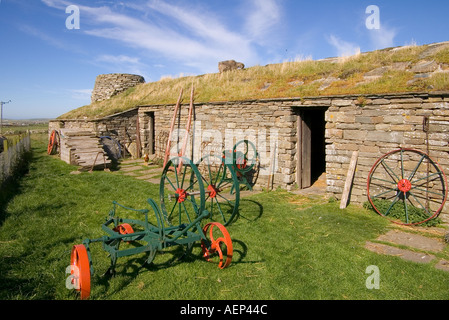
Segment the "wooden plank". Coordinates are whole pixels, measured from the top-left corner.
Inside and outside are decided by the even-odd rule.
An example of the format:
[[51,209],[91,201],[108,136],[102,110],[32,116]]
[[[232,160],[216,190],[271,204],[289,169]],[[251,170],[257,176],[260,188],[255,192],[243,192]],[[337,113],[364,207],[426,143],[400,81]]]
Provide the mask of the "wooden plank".
[[302,160],[301,166],[302,170],[301,182],[302,188],[307,188],[311,186],[311,143],[312,133],[310,123],[310,116],[305,113],[307,112],[303,112],[301,117],[302,121],[301,130],[302,128],[301,137],[301,149],[302,147],[301,154]]
[[274,148],[274,150],[271,150],[272,154],[270,166],[270,170],[268,180],[268,184],[267,191],[271,191],[273,186],[274,179],[275,163],[276,158],[275,157],[276,155],[277,143],[276,141]]
[[137,158],[141,158],[141,149],[142,149],[140,133],[140,118],[138,113],[136,123],[136,138],[137,152],[136,156]]
[[343,209],[347,207],[348,202],[351,189],[356,166],[359,152],[358,151],[354,151],[350,162],[343,192],[340,205],[340,209]]
[[166,149],[165,153],[164,162],[163,166],[165,167],[169,159],[170,153],[171,141],[172,135],[174,128],[177,116],[178,110],[180,106],[182,98],[183,89],[181,88],[180,94],[176,105],[175,108],[174,114],[172,119],[169,134]]
[[[179,155],[180,157],[184,157],[186,148],[190,133],[191,122],[192,118],[194,105],[193,101],[194,97],[194,89],[193,84],[191,88],[190,104],[187,122],[186,125],[186,130],[182,145],[182,147]],[[178,173],[180,173],[183,163],[182,165],[182,160],[180,160],[178,166]]]

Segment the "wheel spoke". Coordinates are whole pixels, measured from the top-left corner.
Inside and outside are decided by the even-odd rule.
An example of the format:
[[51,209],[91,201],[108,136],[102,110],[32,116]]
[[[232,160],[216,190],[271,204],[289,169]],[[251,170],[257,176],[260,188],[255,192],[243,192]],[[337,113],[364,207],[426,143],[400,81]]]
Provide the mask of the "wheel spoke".
[[427,214],[429,217],[433,215],[428,211],[428,210],[419,200],[414,194],[415,193],[410,192],[409,193],[416,201]]
[[373,180],[373,179],[381,181],[389,184],[396,185],[397,183],[393,181],[390,181],[376,177],[372,177],[371,180]]
[[409,180],[414,183],[415,183],[422,180],[427,179],[429,179],[431,177],[436,176],[436,178],[434,178],[431,180],[426,180],[424,183],[433,181],[437,179],[441,179],[441,175],[438,171],[437,173],[434,173],[427,176],[414,181]]
[[179,188],[175,187],[168,176],[165,176],[165,178],[169,183],[173,189],[175,191]]
[[[400,179],[389,166],[385,163],[384,158],[381,162],[382,165],[386,171],[392,179],[394,183],[398,183],[396,182],[400,180]],[[396,180],[392,177],[394,176],[396,179]]]
[[392,203],[388,209],[385,213],[384,215],[387,216],[394,205],[395,205],[399,198],[400,193],[397,193],[396,197],[395,198]]
[[186,173],[187,169],[187,165],[184,165],[184,170],[182,178],[181,187],[183,186]]
[[404,201],[405,213],[406,219],[406,223],[409,223],[408,207],[407,204],[407,192],[405,192],[403,193],[404,197],[404,199],[403,203]]
[[224,213],[223,212],[220,205],[219,201],[218,201],[216,197],[215,199],[217,206],[218,210],[220,213],[222,217],[222,218],[225,222],[226,224],[227,220]]
[[397,192],[397,189],[390,189],[386,191],[385,191],[373,196],[373,198],[377,198],[381,196],[382,195],[386,194],[390,192]]
[[413,178],[419,167],[423,161],[426,157],[426,155],[423,155],[417,165],[414,169],[410,175],[409,179],[407,180],[412,181]]
[[223,167],[223,176],[224,174],[224,164],[222,164],[224,163],[220,164],[219,169],[217,173],[217,175],[213,184],[216,185],[218,180],[220,177],[221,176],[220,173],[222,170]]
[[[192,221],[189,214],[184,202],[182,202],[182,205],[186,215],[189,222],[190,224]],[[181,220],[180,223],[181,225]]]
[[[446,177],[440,166],[436,163],[426,154],[418,150],[403,148],[388,153],[384,155],[376,161],[371,170],[369,175],[367,188],[368,198],[374,210],[378,213],[384,216],[389,216],[395,223],[404,224],[419,224],[429,220],[438,214],[446,201],[447,195],[447,182]],[[405,223],[401,223],[393,219],[399,219]],[[400,200],[404,204],[397,205]],[[424,218],[420,221],[416,221],[422,218]],[[433,208],[435,203],[435,209],[430,209]]]
[[436,195],[444,197],[444,195],[443,194],[432,191],[419,188],[415,186],[415,187],[412,188],[412,189],[421,191],[426,193],[430,193]]

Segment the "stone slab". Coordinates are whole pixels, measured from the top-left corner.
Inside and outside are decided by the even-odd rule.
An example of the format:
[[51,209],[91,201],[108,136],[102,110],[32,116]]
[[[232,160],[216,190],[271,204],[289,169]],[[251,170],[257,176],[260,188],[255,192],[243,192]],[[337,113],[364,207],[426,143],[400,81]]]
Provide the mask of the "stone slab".
[[390,246],[383,244],[366,241],[365,248],[373,252],[393,256],[397,256],[405,260],[411,261],[419,263],[427,263],[433,260],[435,256],[430,254],[415,252],[408,250]]
[[416,248],[421,250],[434,252],[438,252],[442,251],[445,246],[443,242],[437,239],[433,238],[426,237],[421,235],[404,232],[396,230],[392,230],[383,235],[379,236],[377,240],[382,241],[389,242],[410,247]]
[[120,171],[129,172],[129,171],[144,170],[145,168],[139,165],[138,166],[134,166],[122,167],[121,166]]

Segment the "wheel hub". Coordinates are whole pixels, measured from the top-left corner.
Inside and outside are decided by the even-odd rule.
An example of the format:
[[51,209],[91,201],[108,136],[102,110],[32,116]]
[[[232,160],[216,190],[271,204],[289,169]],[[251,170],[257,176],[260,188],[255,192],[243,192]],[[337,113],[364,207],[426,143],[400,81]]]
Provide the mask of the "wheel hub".
[[405,193],[410,191],[412,187],[412,186],[411,182],[407,179],[403,179],[398,182],[398,188],[400,191]]
[[215,186],[216,185],[211,184],[207,187],[207,191],[209,192],[209,197],[211,198],[215,198],[218,192],[218,191]]
[[186,199],[187,193],[184,189],[178,188],[175,193],[176,194],[177,202],[180,203],[184,202]]

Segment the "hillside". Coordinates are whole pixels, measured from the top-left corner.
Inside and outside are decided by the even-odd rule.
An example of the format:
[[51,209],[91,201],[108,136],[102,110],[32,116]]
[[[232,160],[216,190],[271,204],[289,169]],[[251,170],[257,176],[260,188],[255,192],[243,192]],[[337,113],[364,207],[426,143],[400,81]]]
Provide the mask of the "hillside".
[[121,112],[141,105],[162,104],[175,104],[181,88],[188,93],[192,84],[195,86],[195,103],[297,97],[349,94],[373,94],[403,92],[444,91],[449,90],[449,42],[428,45],[391,48],[365,53],[345,58],[332,58],[320,60],[307,60],[251,67],[243,70],[238,70],[222,73],[216,73],[172,79],[163,79],[159,81],[141,84],[107,100],[80,107],[58,117],[58,119],[95,119]]

